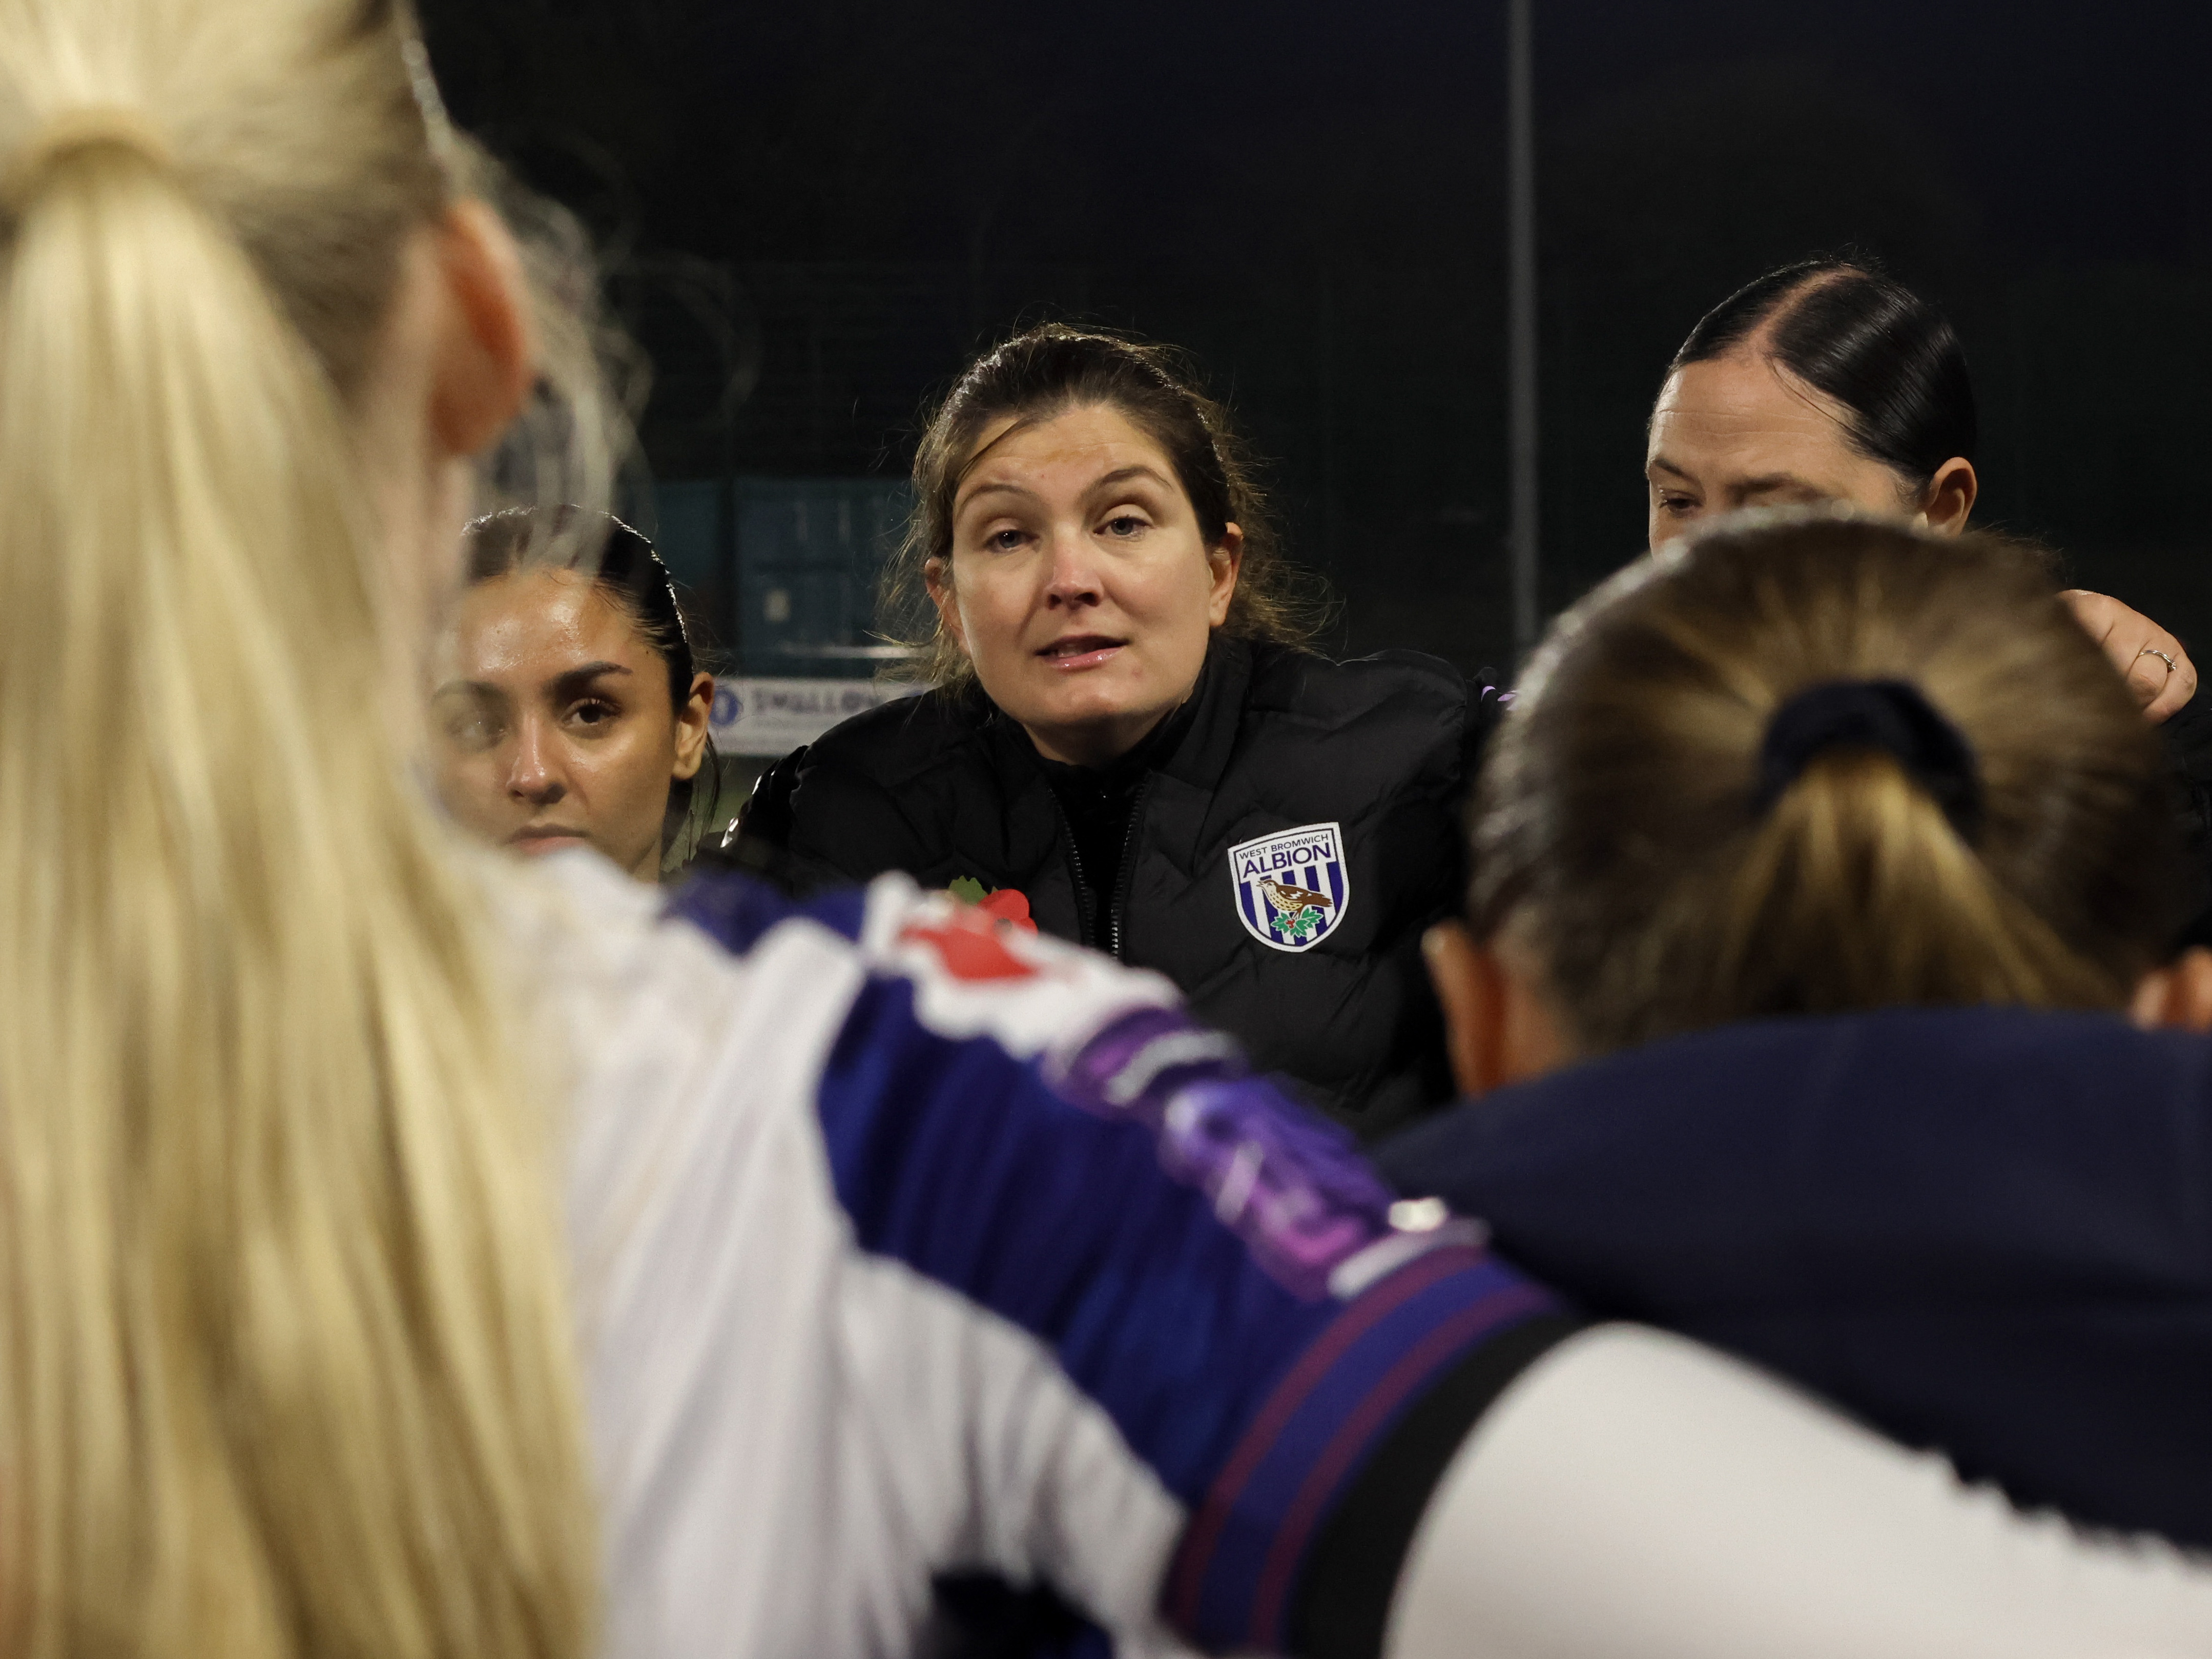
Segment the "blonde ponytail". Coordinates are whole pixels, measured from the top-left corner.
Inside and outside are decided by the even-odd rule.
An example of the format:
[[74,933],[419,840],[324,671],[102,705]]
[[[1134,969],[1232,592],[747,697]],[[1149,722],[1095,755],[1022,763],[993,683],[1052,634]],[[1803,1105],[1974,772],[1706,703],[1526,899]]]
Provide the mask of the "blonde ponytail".
[[515,1081],[513,1022],[487,963],[479,908],[406,774],[389,707],[374,534],[349,411],[394,286],[403,238],[441,209],[448,185],[405,74],[406,15],[390,4],[289,0],[0,0],[0,1606],[12,1650],[27,1655],[578,1655],[591,1645],[595,1555],[548,1122]]
[[[2159,957],[2182,908],[2179,848],[2158,743],[2099,652],[2063,609],[2039,553],[1984,533],[1945,540],[1880,520],[1787,514],[1740,520],[1638,562],[1559,621],[1533,665],[1477,790],[1471,917],[1486,936],[1513,929],[1542,962],[1579,1048],[1592,1053],[1754,1016],[1984,1002],[2117,1009]],[[1891,752],[1860,743],[1820,746],[1774,792],[1761,774],[1777,712],[1815,686],[1900,684],[1953,732],[1972,768],[1976,811],[1962,825]]]

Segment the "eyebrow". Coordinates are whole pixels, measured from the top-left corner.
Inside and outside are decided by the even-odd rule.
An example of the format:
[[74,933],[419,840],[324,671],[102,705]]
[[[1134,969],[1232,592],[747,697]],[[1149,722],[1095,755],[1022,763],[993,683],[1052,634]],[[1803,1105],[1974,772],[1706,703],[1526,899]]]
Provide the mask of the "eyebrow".
[[632,671],[625,665],[601,659],[566,671],[554,678],[550,684],[556,697],[563,699],[587,690],[593,681],[610,674],[629,676]]
[[465,693],[480,697],[502,697],[506,695],[501,689],[487,682],[462,678],[442,683],[436,687],[432,695],[434,700],[443,699],[456,694]]
[[[600,659],[560,673],[550,683],[557,695],[566,696],[587,689],[592,682],[606,674],[629,676],[633,671],[624,665]],[[441,698],[459,691],[482,696],[505,698],[509,695],[504,688],[492,682],[470,678],[458,678],[441,684],[431,695]]]
[[[1821,487],[1792,472],[1784,471],[1766,474],[1735,482],[1730,488],[1737,493],[1749,495],[1794,487],[1825,495]],[[1646,463],[1646,474],[1662,471],[1686,482],[1694,482],[1692,476],[1684,468],[1662,457],[1653,457]]]
[[[1173,488],[1171,482],[1150,465],[1139,463],[1117,469],[1100,477],[1086,488],[1085,495],[1092,495],[1113,486],[1139,478],[1147,479],[1164,488]],[[1009,494],[1036,500],[1035,492],[1012,481],[994,481],[979,485],[959,501],[956,509],[969,505],[980,498],[994,494]]]
[[1138,478],[1146,478],[1163,487],[1171,487],[1170,481],[1149,465],[1139,463],[1119,469],[1099,478],[1091,488],[1092,492]]
[[1034,498],[1034,492],[1021,485],[1010,481],[997,481],[979,485],[956,503],[956,511],[982,497],[995,494],[1006,494]]

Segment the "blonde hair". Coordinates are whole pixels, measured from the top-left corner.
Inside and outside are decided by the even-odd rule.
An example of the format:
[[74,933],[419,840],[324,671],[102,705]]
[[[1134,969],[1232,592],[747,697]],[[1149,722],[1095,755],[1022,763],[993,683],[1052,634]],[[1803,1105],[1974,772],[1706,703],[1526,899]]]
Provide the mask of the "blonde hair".
[[580,1655],[592,1644],[596,1553],[549,1124],[522,1094],[479,913],[385,718],[377,543],[360,485],[352,411],[410,234],[443,211],[455,191],[404,6],[392,0],[0,0],[0,1607],[8,1647],[20,1655]]
[[[2066,611],[2039,553],[1986,533],[1943,539],[1869,519],[1823,514],[1742,520],[1641,561],[1561,620],[1538,655],[1477,790],[1472,920],[1486,937],[1511,930],[1537,954],[1578,1045],[1595,1052],[1746,1018],[1909,1004],[2120,1007],[2166,945],[2181,901],[2179,842],[2160,745],[2100,652]],[[1832,681],[1906,681],[1966,740],[1978,779],[1980,820],[1962,829],[1894,757],[1880,748],[1840,744],[1818,749],[1766,805],[1759,783],[1761,748],[1774,712],[1799,692]]]

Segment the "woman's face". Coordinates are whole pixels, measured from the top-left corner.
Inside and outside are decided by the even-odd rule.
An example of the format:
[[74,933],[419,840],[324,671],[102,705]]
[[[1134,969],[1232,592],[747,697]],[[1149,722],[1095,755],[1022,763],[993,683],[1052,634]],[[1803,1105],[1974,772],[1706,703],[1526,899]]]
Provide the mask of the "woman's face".
[[487,839],[534,854],[589,844],[641,880],[658,878],[664,817],[673,781],[695,776],[702,763],[713,681],[700,674],[682,711],[672,708],[666,664],[623,608],[587,576],[561,569],[524,569],[468,587],[441,646],[431,726],[440,794],[456,820]]
[[945,627],[969,655],[984,691],[1024,728],[1046,757],[1077,764],[1099,765],[1129,750],[1192,692],[1212,631],[1225,619],[1237,580],[1243,532],[1231,524],[1218,546],[1206,546],[1194,510],[1162,448],[1112,406],[1091,406],[1026,427],[1006,421],[988,430],[956,497],[950,559],[933,562],[927,579]]
[[1848,503],[1870,511],[1912,517],[1925,527],[1953,531],[1963,528],[1975,494],[1972,469],[1964,459],[1948,461],[1923,494],[1894,468],[1861,454],[1849,441],[1842,407],[1764,356],[1739,352],[1678,369],[1664,385],[1651,418],[1646,464],[1650,544],[1656,548],[1709,516],[1749,507]]

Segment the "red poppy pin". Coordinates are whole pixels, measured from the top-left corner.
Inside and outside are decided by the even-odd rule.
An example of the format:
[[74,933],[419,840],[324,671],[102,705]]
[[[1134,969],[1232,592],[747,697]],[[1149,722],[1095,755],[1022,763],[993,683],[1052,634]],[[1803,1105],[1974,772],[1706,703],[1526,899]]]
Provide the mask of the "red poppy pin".
[[985,889],[978,880],[965,876],[955,878],[947,888],[953,896],[976,907],[996,921],[1020,931],[1034,933],[1038,931],[1026,896],[1017,889]]

